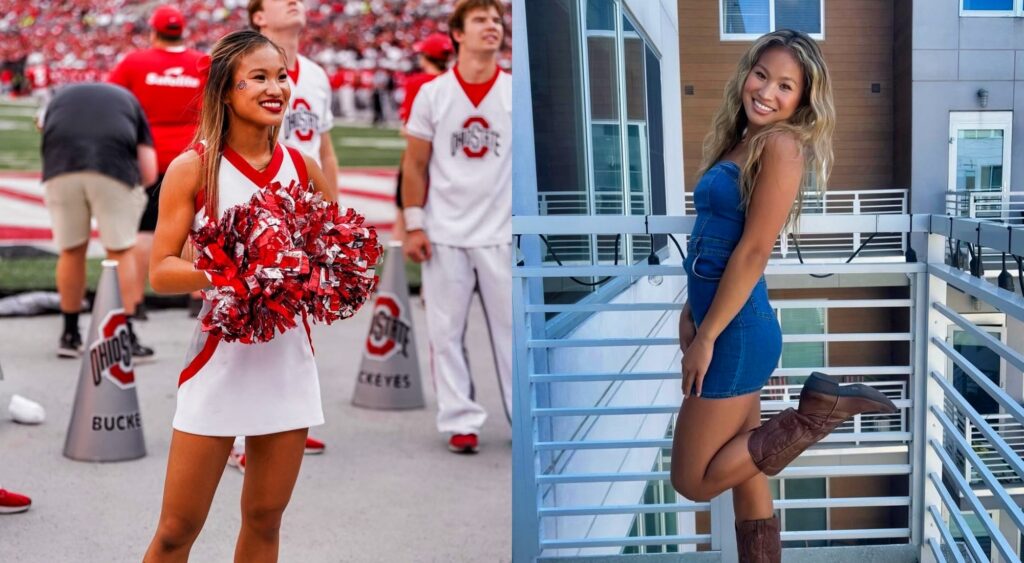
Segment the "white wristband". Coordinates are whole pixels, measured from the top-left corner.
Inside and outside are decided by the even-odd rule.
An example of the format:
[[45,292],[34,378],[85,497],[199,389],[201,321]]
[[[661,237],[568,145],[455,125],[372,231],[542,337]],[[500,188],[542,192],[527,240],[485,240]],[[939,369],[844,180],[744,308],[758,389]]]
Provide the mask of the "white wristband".
[[403,215],[405,222],[405,227],[407,231],[423,230],[424,226],[424,220],[425,214],[422,207],[407,207],[403,209]]

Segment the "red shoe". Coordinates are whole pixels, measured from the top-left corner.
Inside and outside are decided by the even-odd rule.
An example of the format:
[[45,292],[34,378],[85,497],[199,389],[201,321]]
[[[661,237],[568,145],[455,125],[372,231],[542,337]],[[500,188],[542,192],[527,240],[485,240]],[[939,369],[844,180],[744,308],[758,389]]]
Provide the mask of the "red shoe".
[[304,454],[309,455],[322,454],[325,449],[325,445],[323,442],[311,437],[307,437],[305,447]]
[[31,501],[29,497],[8,491],[0,487],[0,514],[10,514],[24,512],[28,510],[31,505]]
[[449,441],[448,446],[452,452],[465,454],[478,452],[478,435],[471,433],[469,434],[456,434],[452,435]]
[[227,462],[228,465],[235,468],[244,475],[245,471],[245,455],[244,450],[240,450],[232,446]]

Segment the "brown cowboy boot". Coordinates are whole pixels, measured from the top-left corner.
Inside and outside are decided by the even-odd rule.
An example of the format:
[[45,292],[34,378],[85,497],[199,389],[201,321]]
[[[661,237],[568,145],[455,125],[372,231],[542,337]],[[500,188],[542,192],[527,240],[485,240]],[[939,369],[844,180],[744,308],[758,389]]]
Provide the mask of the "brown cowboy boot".
[[739,563],[781,563],[781,551],[780,524],[777,516],[771,518],[757,520],[737,521],[735,525],[738,557]]
[[777,474],[810,446],[819,441],[841,424],[857,414],[868,413],[894,413],[897,409],[891,401],[875,388],[861,384],[840,386],[834,379],[814,371],[805,383],[801,392],[798,409],[789,408],[771,418],[751,433],[748,443],[748,450],[755,464],[765,475],[772,476]]

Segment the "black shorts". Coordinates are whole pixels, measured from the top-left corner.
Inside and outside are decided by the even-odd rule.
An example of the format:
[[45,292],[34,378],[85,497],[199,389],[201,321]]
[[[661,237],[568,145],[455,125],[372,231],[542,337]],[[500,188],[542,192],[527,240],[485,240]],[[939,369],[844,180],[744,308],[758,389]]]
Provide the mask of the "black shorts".
[[160,174],[154,184],[146,188],[148,200],[140,221],[139,232],[151,232],[155,231],[158,217],[158,208],[160,188],[165,174]]

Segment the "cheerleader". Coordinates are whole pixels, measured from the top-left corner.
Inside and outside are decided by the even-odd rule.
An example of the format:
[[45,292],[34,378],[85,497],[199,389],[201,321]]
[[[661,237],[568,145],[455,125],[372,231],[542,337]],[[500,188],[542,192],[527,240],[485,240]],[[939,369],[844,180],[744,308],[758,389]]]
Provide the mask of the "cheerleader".
[[[241,527],[235,550],[235,561],[256,562],[277,561],[281,520],[298,476],[309,427],[324,423],[318,379],[308,326],[303,322],[264,343],[225,342],[196,328],[185,369],[181,373],[161,513],[157,530],[143,560],[149,562],[185,560],[205,521],[235,436],[246,436],[247,467],[241,497]],[[284,52],[267,38],[250,30],[231,33],[219,40],[212,50],[195,147],[172,161],[161,189],[158,224],[154,236],[151,285],[159,293],[182,294],[210,286],[208,275],[180,256],[192,229],[206,217],[215,220],[228,208],[248,202],[252,195],[269,183],[310,182],[332,202],[334,193],[313,160],[275,142],[290,95]]]

